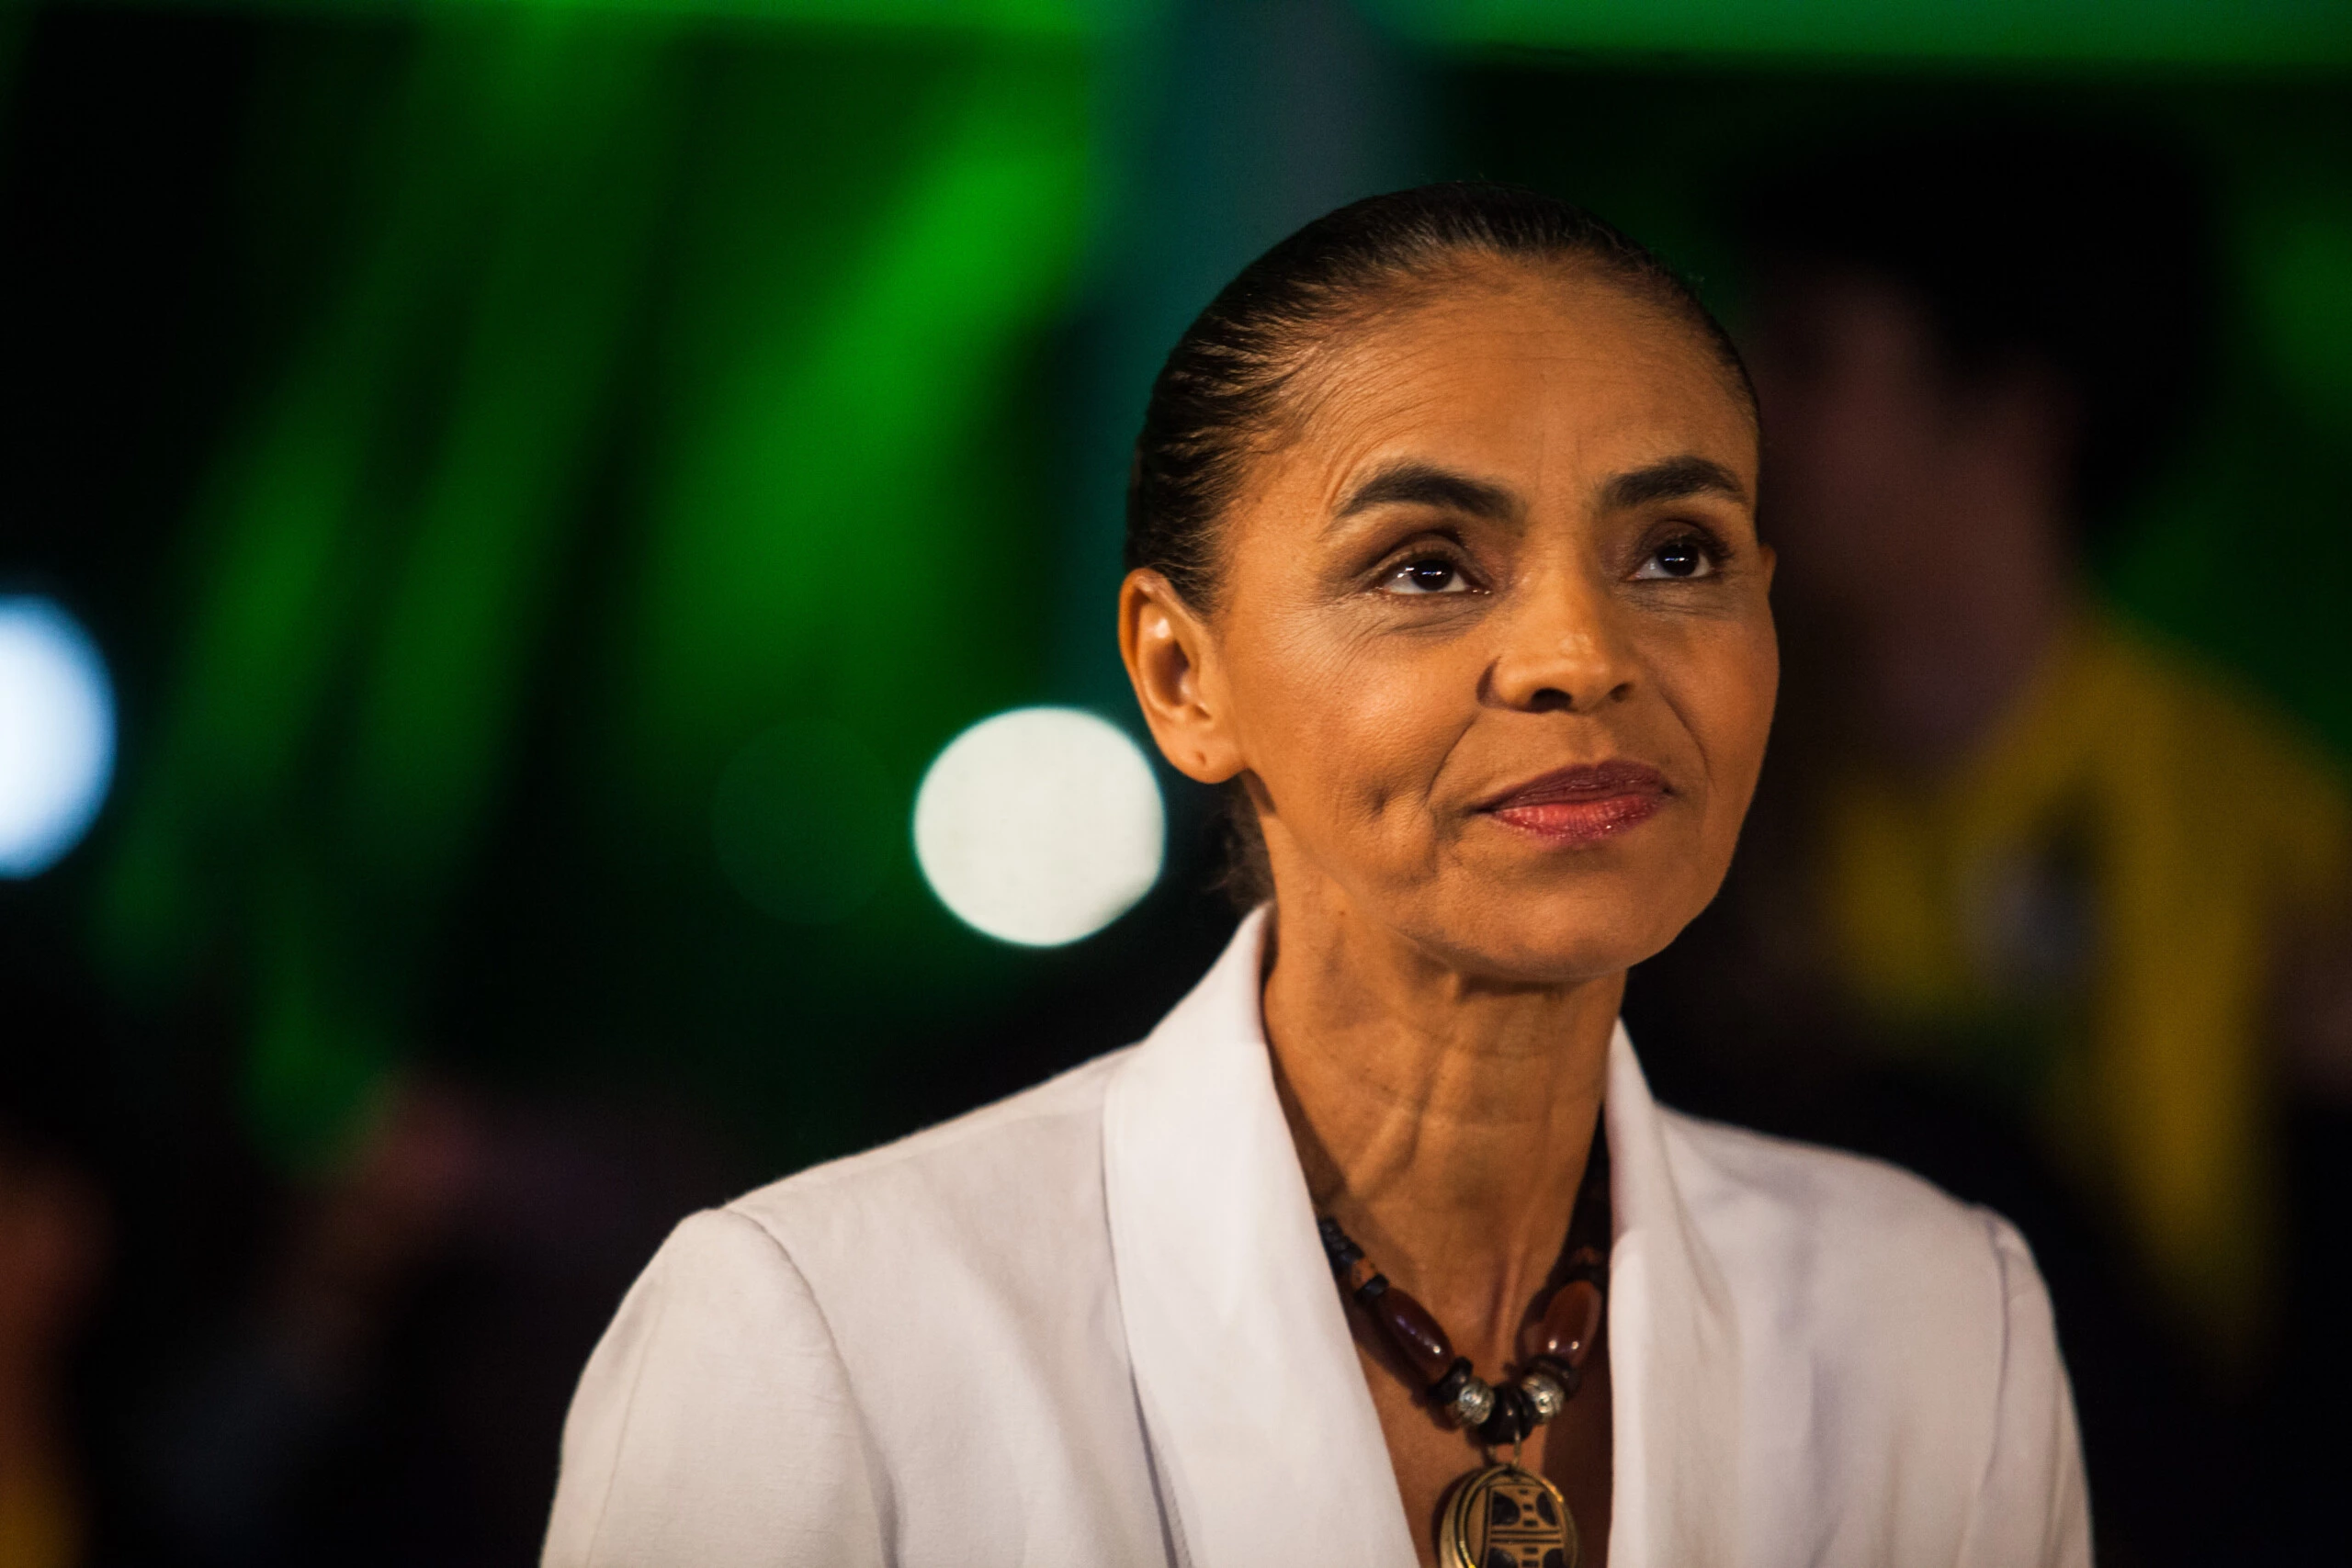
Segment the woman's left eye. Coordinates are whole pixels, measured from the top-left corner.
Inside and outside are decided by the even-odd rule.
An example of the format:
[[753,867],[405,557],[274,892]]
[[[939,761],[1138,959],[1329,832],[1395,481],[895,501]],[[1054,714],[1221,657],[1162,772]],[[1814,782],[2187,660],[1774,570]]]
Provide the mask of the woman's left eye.
[[1386,592],[1410,595],[1464,592],[1468,591],[1468,583],[1455,563],[1442,557],[1428,557],[1407,562],[1388,574],[1382,585]]
[[1706,541],[1695,536],[1680,536],[1667,541],[1656,547],[1634,575],[1641,579],[1690,580],[1713,575],[1718,566],[1714,552]]

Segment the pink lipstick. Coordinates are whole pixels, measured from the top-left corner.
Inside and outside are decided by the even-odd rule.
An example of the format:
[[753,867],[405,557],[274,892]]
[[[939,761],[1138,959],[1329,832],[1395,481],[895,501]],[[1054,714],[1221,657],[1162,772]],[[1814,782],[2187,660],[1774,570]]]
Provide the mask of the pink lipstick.
[[1670,790],[1662,773],[1644,764],[1613,760],[1597,764],[1568,767],[1548,773],[1487,802],[1480,809],[1513,829],[1553,842],[1570,844],[1595,842],[1628,829],[1653,816]]

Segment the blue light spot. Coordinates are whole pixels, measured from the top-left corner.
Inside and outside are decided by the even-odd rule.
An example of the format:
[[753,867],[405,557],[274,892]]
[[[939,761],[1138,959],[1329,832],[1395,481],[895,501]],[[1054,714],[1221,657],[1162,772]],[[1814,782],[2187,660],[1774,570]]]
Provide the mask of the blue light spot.
[[49,869],[85,836],[106,796],[113,771],[116,743],[116,712],[113,690],[103,659],[88,635],[62,608],[43,597],[0,597],[0,877],[27,878]]

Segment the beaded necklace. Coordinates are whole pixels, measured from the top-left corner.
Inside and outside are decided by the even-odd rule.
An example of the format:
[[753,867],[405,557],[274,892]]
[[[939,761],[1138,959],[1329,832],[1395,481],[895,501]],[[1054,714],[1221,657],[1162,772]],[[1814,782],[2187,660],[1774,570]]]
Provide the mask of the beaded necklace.
[[[1582,1388],[1585,1365],[1602,1325],[1606,1299],[1611,1215],[1605,1135],[1598,1129],[1541,1317],[1521,1332],[1517,1375],[1491,1383],[1477,1376],[1468,1358],[1458,1356],[1440,1324],[1417,1300],[1378,1272],[1334,1219],[1317,1219],[1322,1244],[1342,1292],[1382,1328],[1405,1360],[1426,1381],[1424,1398],[1454,1426],[1476,1433],[1487,1462],[1454,1482],[1439,1514],[1437,1548],[1442,1568],[1576,1568],[1581,1551],[1577,1529],[1563,1496],[1552,1483],[1516,1463],[1518,1448],[1533,1429],[1557,1416]],[[1511,1448],[1512,1461],[1497,1461],[1494,1450]]]

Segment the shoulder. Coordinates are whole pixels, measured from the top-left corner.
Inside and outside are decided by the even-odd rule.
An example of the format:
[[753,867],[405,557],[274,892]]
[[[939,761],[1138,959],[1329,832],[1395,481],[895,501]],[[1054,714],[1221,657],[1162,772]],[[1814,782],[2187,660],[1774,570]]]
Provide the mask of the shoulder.
[[1996,1213],[1960,1201],[1913,1174],[1879,1161],[1666,1112],[1668,1136],[1689,1212],[1720,1268],[1741,1343],[1743,1423],[1763,1495],[1812,1497],[1823,1506],[1807,1527],[1838,1540],[1876,1518],[1908,1540],[1963,1542],[1963,1563],[2087,1563],[2087,1515],[2073,1407],[2047,1293],[2023,1237]]
[[[1124,1378],[1103,1175],[1102,1122],[1104,1092],[1128,1055],[1119,1051],[987,1108],[865,1154],[818,1167],[737,1199],[721,1213],[790,1261],[854,1385],[873,1393],[919,1380],[934,1414],[969,1394],[973,1417],[1018,1384],[1023,1398],[1050,1402],[1078,1378]],[[915,1436],[898,1431],[896,1415],[876,1414],[885,1445]]]
[[[944,1300],[977,1298],[978,1273],[995,1272],[1001,1291],[1015,1280],[1069,1280],[1073,1247],[1090,1213],[1099,1213],[1101,1102],[1104,1084],[1123,1053],[1114,1053],[1023,1093],[875,1150],[810,1168],[682,1221],[650,1262],[607,1336],[606,1351],[634,1365],[637,1341],[666,1343],[737,1373],[749,1364],[850,1359],[881,1317],[939,1312]],[[1023,1267],[1024,1237],[1051,1247],[1062,1267]]]
[[1924,1179],[1886,1161],[1662,1109],[1659,1112],[1684,1185],[1684,1197],[1708,1224],[1764,1224],[1785,1238],[1797,1234],[1861,1245],[1865,1253],[1981,1247],[1987,1244],[1990,1213],[1961,1201]]
[[[1117,1052],[984,1109],[870,1151],[811,1168],[684,1221],[650,1264],[639,1287],[696,1319],[722,1314],[727,1301],[756,1301],[763,1311],[802,1314],[855,1375],[869,1360],[905,1359],[908,1346],[967,1341],[986,1318],[1014,1333],[1051,1338],[1059,1320],[1111,1289],[1110,1250],[1102,1194],[1101,1136],[1103,1089],[1125,1052]],[[738,1324],[720,1329],[740,1345],[781,1346],[774,1333],[740,1334]]]
[[[2089,656],[2104,671],[2100,693],[2120,741],[2113,755],[2129,772],[2132,792],[2143,801],[2162,801],[2165,818],[2195,821],[2206,861],[2233,848],[2248,853],[2302,897],[2331,901],[2352,852],[2352,795],[2340,760],[2331,757],[2309,727],[2255,687],[2128,626],[2106,622],[2094,626]],[[2240,804],[2219,819],[2207,806],[2219,794]]]
[[2341,806],[2346,794],[2342,770],[2309,727],[2269,694],[2246,681],[2127,625],[2102,621],[2093,626],[2090,657],[2107,672],[2103,687],[2143,739],[2197,749],[2201,777],[2209,779],[2216,768],[2266,780],[2282,779],[2302,795]]
[[683,1222],[635,1286],[583,1377],[566,1431],[562,1483],[547,1561],[554,1563],[881,1562],[886,1533],[901,1561],[970,1561],[975,1542],[1042,1541],[1046,1558],[1078,1560],[1078,1537],[1114,1543],[1114,1560],[1144,1560],[1136,1542],[1156,1527],[1117,1323],[1102,1185],[1102,1094],[1125,1053],[1115,1053],[1020,1095],[881,1148],[809,1169]]
[[1688,1211],[1720,1268],[1749,1350],[1786,1369],[1804,1368],[1819,1396],[1879,1413],[1897,1426],[1924,1421],[1961,1440],[1996,1423],[2003,1383],[2024,1365],[2056,1362],[2047,1293],[2024,1239],[2007,1221],[1885,1162],[1668,1112],[1668,1134]]
[[1857,1314],[1883,1319],[1890,1307],[1929,1319],[1958,1314],[1996,1325],[2013,1291],[2040,1292],[2040,1281],[2023,1241],[2009,1223],[1989,1210],[1960,1201],[1922,1178],[1880,1160],[1662,1111],[1685,1202],[1736,1290],[1803,1299],[1832,1321]]
[[1129,1051],[1110,1053],[1037,1087],[879,1148],[813,1168],[736,1199],[725,1208],[767,1233],[805,1270],[820,1270],[849,1257],[877,1263],[882,1253],[992,1251],[1024,1230],[1100,1211],[1102,1114],[1105,1086]]

